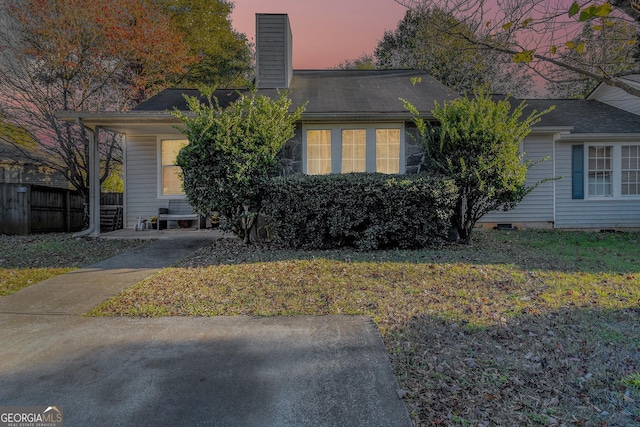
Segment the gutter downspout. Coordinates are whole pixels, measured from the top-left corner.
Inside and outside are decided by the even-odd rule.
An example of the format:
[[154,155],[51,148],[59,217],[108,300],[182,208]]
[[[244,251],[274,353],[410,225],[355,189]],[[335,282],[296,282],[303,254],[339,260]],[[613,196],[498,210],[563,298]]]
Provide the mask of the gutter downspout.
[[99,171],[99,154],[97,144],[99,128],[97,126],[95,131],[84,125],[80,118],[76,118],[75,123],[87,131],[89,136],[89,157],[88,161],[89,197],[89,228],[73,234],[73,237],[80,237],[85,236],[98,237],[100,234],[100,194]]

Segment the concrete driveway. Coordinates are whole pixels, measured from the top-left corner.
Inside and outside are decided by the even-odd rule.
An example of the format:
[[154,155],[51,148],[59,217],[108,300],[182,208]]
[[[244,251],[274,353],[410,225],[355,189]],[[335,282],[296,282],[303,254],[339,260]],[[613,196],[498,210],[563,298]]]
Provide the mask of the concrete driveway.
[[[88,318],[80,315],[101,301],[166,265],[210,242],[209,236],[197,232],[186,239],[159,240],[147,246],[66,275],[43,282],[0,300],[0,406],[56,406],[63,411],[65,426],[411,426],[406,408],[397,395],[397,384],[379,334],[370,318],[362,316],[281,317],[265,318],[231,317],[192,318],[184,317],[148,319],[128,318]],[[167,248],[173,254],[157,260]],[[156,264],[143,263],[152,258]]]

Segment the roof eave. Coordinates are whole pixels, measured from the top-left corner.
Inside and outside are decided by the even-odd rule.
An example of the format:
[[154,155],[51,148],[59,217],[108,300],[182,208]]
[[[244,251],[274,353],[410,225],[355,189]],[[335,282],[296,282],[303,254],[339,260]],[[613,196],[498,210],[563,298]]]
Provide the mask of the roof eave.
[[630,141],[635,142],[640,141],[640,133],[573,133],[571,134],[566,134],[560,135],[557,141],[564,141],[571,142],[575,141],[580,142],[587,142],[614,141],[619,142]]

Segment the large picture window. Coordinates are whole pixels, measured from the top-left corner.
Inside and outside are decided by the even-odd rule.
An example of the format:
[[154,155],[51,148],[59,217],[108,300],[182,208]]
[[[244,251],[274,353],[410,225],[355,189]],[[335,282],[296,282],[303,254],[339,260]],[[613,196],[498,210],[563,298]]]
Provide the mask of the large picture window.
[[346,129],[342,131],[342,173],[359,172],[366,172],[366,129]]
[[161,195],[184,195],[183,182],[182,178],[180,174],[181,168],[175,164],[178,153],[189,142],[185,140],[162,140],[160,144],[161,170]]
[[400,172],[400,129],[376,129],[376,171],[382,173],[395,174]]
[[367,123],[362,125],[346,124],[307,125],[303,126],[303,147],[304,165],[303,172],[310,174],[347,173],[356,172],[375,172],[391,174],[404,173],[404,124],[383,124]]
[[328,174],[332,172],[331,161],[332,163],[331,150],[331,130],[320,129],[322,130],[307,130],[307,173],[311,175],[324,174]]

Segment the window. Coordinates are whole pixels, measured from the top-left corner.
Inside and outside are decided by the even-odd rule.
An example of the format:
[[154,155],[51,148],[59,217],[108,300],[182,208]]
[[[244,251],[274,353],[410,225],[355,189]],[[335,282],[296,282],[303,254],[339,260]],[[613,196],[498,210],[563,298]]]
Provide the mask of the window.
[[342,131],[342,173],[359,172],[366,172],[366,129],[346,129]]
[[400,169],[400,129],[376,129],[376,170],[377,172],[390,174],[399,173]]
[[392,174],[404,173],[404,127],[403,123],[395,124],[387,124],[366,123],[362,124],[331,124],[303,125],[303,172],[309,174],[318,174],[364,172],[376,172]]
[[612,146],[590,146],[588,160],[588,192],[589,196],[612,196]]
[[323,130],[307,130],[307,173],[311,175],[324,174],[328,174],[332,172],[331,145],[331,130],[321,129]]
[[634,145],[630,146],[621,146],[621,193],[623,196],[628,195],[640,195],[640,145]]
[[185,140],[162,140],[160,145],[161,153],[161,195],[184,195],[182,176],[180,176],[181,168],[175,165],[176,159],[179,152],[189,142]]

